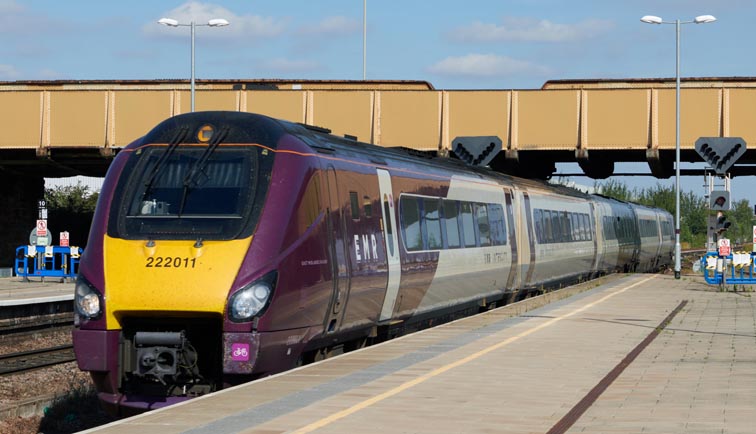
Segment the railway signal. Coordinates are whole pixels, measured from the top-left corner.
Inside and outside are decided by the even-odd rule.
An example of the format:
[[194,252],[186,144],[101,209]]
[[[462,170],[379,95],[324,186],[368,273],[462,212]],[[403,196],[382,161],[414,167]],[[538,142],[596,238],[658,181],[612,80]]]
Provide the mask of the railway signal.
[[730,191],[721,190],[717,190],[710,193],[710,209],[717,211],[725,211],[731,209],[730,195]]
[[715,228],[715,232],[720,236],[725,232],[726,232],[731,225],[731,222],[727,220],[727,217],[721,212],[717,214],[717,219]]
[[700,137],[695,143],[695,148],[697,152],[714,170],[718,175],[725,175],[733,164],[746,152],[746,143],[741,137]]

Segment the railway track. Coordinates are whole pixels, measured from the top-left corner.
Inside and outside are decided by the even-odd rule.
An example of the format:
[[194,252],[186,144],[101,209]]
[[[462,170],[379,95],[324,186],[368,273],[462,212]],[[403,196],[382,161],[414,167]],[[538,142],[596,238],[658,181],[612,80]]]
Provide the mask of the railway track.
[[4,376],[69,362],[75,360],[72,344],[59,346],[35,350],[0,355],[0,376]]

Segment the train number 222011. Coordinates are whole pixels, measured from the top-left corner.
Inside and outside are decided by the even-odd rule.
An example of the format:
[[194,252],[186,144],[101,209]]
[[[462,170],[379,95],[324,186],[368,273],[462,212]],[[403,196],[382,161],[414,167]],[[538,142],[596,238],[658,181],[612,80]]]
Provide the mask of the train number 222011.
[[180,257],[147,257],[145,267],[150,268],[195,268],[196,264],[196,258]]

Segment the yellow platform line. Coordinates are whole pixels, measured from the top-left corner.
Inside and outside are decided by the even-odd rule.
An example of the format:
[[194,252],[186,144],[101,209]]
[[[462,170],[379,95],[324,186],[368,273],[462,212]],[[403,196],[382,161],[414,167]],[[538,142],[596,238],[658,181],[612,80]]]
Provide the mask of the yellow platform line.
[[489,353],[504,347],[520,339],[528,336],[536,332],[582,312],[615,296],[657,277],[653,275],[649,277],[603,297],[602,298],[561,316],[553,318],[548,321],[509,338],[456,361],[440,367],[417,378],[406,382],[387,391],[326,417],[325,417],[292,432],[296,434],[303,434],[317,430],[402,392],[450,370],[464,365]]

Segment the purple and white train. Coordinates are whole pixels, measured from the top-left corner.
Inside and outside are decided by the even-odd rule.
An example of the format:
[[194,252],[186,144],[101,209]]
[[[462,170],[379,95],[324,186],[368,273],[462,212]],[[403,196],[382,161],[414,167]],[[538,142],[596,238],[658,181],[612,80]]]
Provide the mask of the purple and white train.
[[74,346],[80,369],[90,371],[102,400],[110,409],[124,413],[163,406],[438,323],[573,282],[616,271],[654,271],[670,264],[674,242],[672,216],[667,212],[465,166],[455,160],[420,157],[331,135],[326,130],[241,112],[200,112],[171,117],[119,153],[109,169],[98,204],[76,286]]

